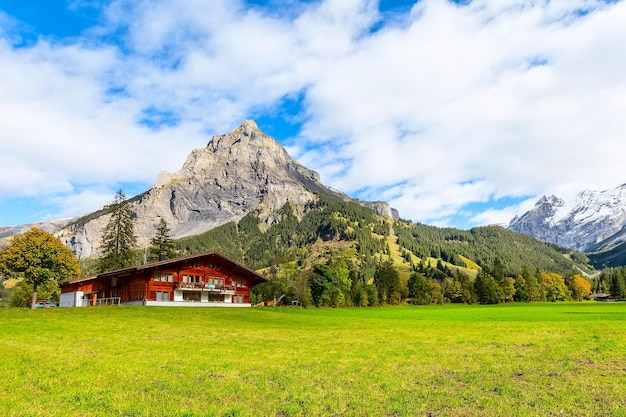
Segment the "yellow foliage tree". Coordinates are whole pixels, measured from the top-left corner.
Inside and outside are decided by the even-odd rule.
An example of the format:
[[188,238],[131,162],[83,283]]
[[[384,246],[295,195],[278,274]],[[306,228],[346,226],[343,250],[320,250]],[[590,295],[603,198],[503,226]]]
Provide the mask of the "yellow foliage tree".
[[541,275],[541,284],[544,292],[546,296],[546,301],[563,301],[569,298],[569,291],[564,281],[564,279],[561,275],[554,273],[545,273]]
[[591,293],[591,282],[585,278],[579,275],[574,275],[571,281],[570,288],[573,298],[578,301],[582,301],[584,299],[588,298]]
[[34,227],[26,233],[13,237],[10,247],[0,253],[0,269],[7,273],[23,279],[34,289],[30,308],[35,308],[38,287],[50,281],[59,282],[80,276],[80,269],[75,255],[57,238],[42,229]]

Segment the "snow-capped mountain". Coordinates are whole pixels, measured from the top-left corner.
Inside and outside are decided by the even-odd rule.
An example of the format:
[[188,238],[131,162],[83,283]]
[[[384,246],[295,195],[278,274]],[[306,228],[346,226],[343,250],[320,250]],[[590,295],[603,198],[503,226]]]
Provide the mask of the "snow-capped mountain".
[[610,248],[626,241],[626,183],[614,189],[602,191],[585,190],[578,194],[574,200],[567,202],[554,196],[548,197],[544,196],[538,201],[533,209],[518,217],[513,218],[509,225],[510,229],[532,236],[540,240],[580,251],[595,251]]

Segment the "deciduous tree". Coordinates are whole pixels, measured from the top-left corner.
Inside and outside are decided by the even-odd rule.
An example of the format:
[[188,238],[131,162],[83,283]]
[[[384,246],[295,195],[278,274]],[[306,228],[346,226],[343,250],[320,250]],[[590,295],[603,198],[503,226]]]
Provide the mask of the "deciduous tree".
[[576,274],[571,279],[569,287],[573,298],[578,301],[588,298],[591,293],[591,282],[585,278],[581,276]]
[[12,239],[10,247],[0,253],[0,268],[7,273],[23,278],[26,283],[32,286],[31,308],[35,307],[37,296],[37,291],[39,287],[49,282],[59,282],[75,278],[80,275],[80,269],[76,257],[61,241],[51,234],[39,228],[32,228],[31,230],[21,235],[16,236]]
[[563,301],[569,298],[569,291],[566,285],[562,276],[558,274],[554,273],[545,273],[541,275],[541,284],[546,296],[546,301]]

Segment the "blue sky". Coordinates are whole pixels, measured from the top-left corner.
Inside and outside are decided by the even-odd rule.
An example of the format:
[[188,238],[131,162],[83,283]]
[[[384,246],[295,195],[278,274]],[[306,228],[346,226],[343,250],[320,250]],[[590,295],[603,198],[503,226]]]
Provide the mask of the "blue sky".
[[291,1],[179,0],[0,0],[0,196],[0,226],[71,217],[93,211],[110,201],[120,187],[130,196],[150,188],[161,170],[178,171],[190,151],[207,145],[212,135],[232,131],[243,119],[254,118],[261,130],[279,140],[300,163],[319,172],[324,183],[358,198],[389,201],[403,217],[429,224],[467,228],[478,225],[508,222],[514,215],[524,213],[543,193],[568,198],[585,189],[608,189],[626,182],[622,159],[626,106],[626,6],[623,1],[575,0],[372,1],[364,0]]

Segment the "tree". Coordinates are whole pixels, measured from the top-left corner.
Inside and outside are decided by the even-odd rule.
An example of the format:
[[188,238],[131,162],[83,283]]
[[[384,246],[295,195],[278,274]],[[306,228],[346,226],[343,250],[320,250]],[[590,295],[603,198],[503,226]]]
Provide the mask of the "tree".
[[541,275],[541,284],[546,296],[546,301],[563,301],[567,299],[570,294],[562,276],[558,274],[554,273],[545,273]]
[[516,291],[515,284],[515,279],[510,277],[504,277],[499,283],[499,290],[501,301],[506,302],[513,300]]
[[514,294],[514,300],[520,302],[526,302],[530,301],[530,297],[528,285],[526,280],[522,274],[518,274],[514,282],[515,293]]
[[482,304],[496,304],[500,301],[499,287],[497,283],[494,278],[485,271],[481,270],[478,274],[474,282],[474,286],[478,302]]
[[[32,307],[32,300],[33,286],[28,283],[24,280],[20,280],[12,289],[12,292],[7,304],[13,307]],[[59,287],[56,281],[50,280],[42,284],[37,287],[37,299],[42,300],[47,300],[54,303],[58,303],[59,299]]]
[[109,212],[110,218],[104,230],[102,240],[103,254],[100,260],[100,271],[103,272],[120,269],[131,266],[135,260],[134,250],[136,246],[136,237],[134,233],[134,223],[131,211],[126,201],[126,197],[122,190],[118,190],[114,200],[110,207]]
[[391,303],[395,301],[399,301],[400,282],[399,275],[391,259],[379,261],[376,266],[376,270],[374,274],[374,283],[376,286],[380,303]]
[[0,269],[9,274],[13,274],[24,279],[26,283],[32,287],[31,309],[35,307],[38,288],[50,282],[56,283],[75,278],[81,274],[77,259],[70,249],[64,246],[62,242],[51,234],[39,228],[32,228],[31,230],[21,235],[16,236],[12,239],[10,247],[0,253]]
[[411,304],[426,304],[424,295],[426,291],[426,283],[425,279],[421,273],[417,272],[413,272],[410,276],[407,283],[408,287],[408,297],[411,298]]
[[[423,275],[417,272],[413,272],[410,277],[407,284],[408,286],[408,295],[411,299],[411,303],[418,305],[439,304],[443,304],[443,288],[437,281],[423,277]],[[461,288],[461,284],[459,282],[459,288]]]
[[316,306],[331,306],[336,307],[345,306],[347,301],[351,302],[350,293],[352,283],[349,277],[349,270],[344,260],[340,259],[331,259],[330,265],[320,264],[315,265],[313,269],[314,274],[310,280],[311,295]]
[[150,259],[159,261],[161,254],[165,254],[170,259],[176,256],[175,244],[170,234],[170,230],[167,224],[163,218],[161,218],[154,237],[151,240],[151,245],[149,249]]
[[578,301],[588,298],[591,293],[591,282],[585,278],[577,274],[571,278],[569,287],[573,298]]

